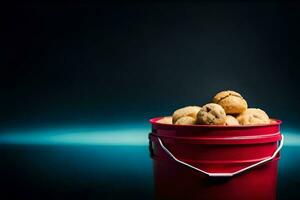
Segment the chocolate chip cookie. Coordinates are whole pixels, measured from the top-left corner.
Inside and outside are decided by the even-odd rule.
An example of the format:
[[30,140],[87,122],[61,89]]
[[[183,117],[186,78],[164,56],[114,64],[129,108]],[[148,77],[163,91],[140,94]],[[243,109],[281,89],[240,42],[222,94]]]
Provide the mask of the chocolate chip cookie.
[[255,108],[249,108],[238,116],[237,115],[237,119],[241,125],[245,125],[260,124],[266,124],[270,123],[270,120],[267,114],[263,110]]
[[159,123],[168,124],[172,124],[172,117],[170,116],[166,116],[168,117],[164,117],[157,121]]
[[175,124],[178,125],[192,125],[196,124],[196,119],[192,117],[189,116],[186,116],[179,118],[176,122]]
[[231,126],[234,125],[239,125],[239,124],[238,120],[234,117],[230,115],[226,115],[225,125]]
[[197,114],[201,108],[202,107],[196,106],[187,106],[185,107],[184,107],[175,111],[172,116],[173,118],[173,124],[175,124],[177,120],[181,118],[181,117],[190,116],[188,117],[193,117],[195,120],[197,116]]
[[197,122],[198,124],[211,125],[224,125],[225,123],[226,118],[226,114],[224,110],[220,105],[214,103],[211,103],[204,105],[200,110],[197,115]]
[[224,109],[227,115],[228,114],[239,114],[243,112],[247,109],[248,106],[246,101],[239,93],[232,91],[224,91],[220,92],[213,97],[213,103],[215,103],[221,105]]

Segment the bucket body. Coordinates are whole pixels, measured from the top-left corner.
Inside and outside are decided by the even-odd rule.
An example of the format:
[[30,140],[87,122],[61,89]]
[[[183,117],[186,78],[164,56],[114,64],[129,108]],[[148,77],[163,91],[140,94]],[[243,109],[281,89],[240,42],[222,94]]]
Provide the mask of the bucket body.
[[[150,120],[152,127],[152,131],[149,135],[150,144],[149,147],[153,163],[155,191],[155,198],[164,200],[173,199],[195,200],[198,199],[241,199],[245,200],[256,199],[256,200],[265,199],[271,200],[276,199],[277,172],[279,155],[276,151],[278,147],[278,143],[281,139],[280,127],[281,121],[278,120],[274,123],[266,125],[248,126],[217,126],[195,125],[173,125],[156,123],[161,118],[155,118]],[[267,162],[246,170],[245,169],[258,163],[267,160]],[[223,172],[227,175],[219,177]],[[227,176],[230,172],[233,176]]]

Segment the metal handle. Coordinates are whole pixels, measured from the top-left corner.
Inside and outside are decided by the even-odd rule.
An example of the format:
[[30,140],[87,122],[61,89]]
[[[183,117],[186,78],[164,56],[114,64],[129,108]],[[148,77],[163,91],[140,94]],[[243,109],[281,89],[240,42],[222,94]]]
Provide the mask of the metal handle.
[[207,175],[211,177],[231,177],[238,174],[250,169],[267,162],[275,158],[275,157],[281,149],[283,146],[284,141],[284,137],[282,134],[282,140],[281,138],[280,144],[276,150],[271,157],[267,158],[249,166],[239,170],[231,173],[212,173],[202,170],[191,165],[176,158],[164,145],[159,137],[157,137],[158,140],[160,145],[165,152],[170,156],[177,162],[190,168],[200,172]]

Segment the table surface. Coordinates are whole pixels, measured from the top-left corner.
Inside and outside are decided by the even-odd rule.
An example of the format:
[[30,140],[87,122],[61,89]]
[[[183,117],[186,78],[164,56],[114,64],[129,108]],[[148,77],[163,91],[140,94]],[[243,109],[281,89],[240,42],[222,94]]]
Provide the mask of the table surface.
[[[0,168],[1,185],[0,190],[1,199],[117,199],[153,199],[153,184],[152,165],[148,150],[147,139],[147,128],[131,130],[134,134],[129,136],[127,132],[121,131],[119,136],[134,137],[135,139],[128,139],[124,142],[117,141],[118,132],[110,133],[112,137],[95,137],[98,133],[86,133],[80,138],[76,138],[75,134],[62,137],[60,132],[54,135],[51,133],[44,134],[43,138],[48,138],[48,141],[39,138],[40,142],[34,141],[30,135],[23,134],[15,135],[13,139],[9,133],[10,140],[3,133],[0,137],[0,155],[1,157]],[[279,168],[278,191],[278,199],[295,199],[299,191],[298,186],[300,186],[300,175],[297,173],[300,166],[300,144],[294,143],[299,139],[297,135],[292,135],[286,134],[286,144],[282,150]],[[66,138],[72,138],[72,143]],[[23,138],[18,141],[18,137]]]

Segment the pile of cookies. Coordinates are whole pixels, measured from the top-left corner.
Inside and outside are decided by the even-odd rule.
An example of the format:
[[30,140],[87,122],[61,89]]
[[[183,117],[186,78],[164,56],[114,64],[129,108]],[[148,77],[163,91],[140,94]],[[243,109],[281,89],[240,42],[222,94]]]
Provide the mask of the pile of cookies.
[[158,121],[160,123],[172,124],[181,125],[197,125],[195,124],[204,125],[229,125],[227,126],[236,125],[246,125],[265,124],[269,124],[270,120],[267,114],[263,110],[256,108],[248,108],[248,105],[246,101],[239,93],[232,91],[222,91],[215,95],[212,100],[212,103],[208,103],[201,107],[199,106],[189,106],[179,109],[174,112],[172,116],[163,118]]

